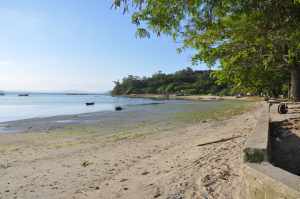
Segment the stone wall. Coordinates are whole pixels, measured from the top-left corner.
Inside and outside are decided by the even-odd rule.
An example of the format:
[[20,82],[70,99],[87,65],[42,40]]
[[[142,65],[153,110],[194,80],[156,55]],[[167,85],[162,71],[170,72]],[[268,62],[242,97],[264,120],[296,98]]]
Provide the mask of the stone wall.
[[242,168],[242,186],[240,196],[241,199],[300,199],[300,177],[274,166],[268,162],[269,158],[269,135],[270,131],[269,108],[268,104],[264,104],[262,108],[261,114],[258,120],[256,131],[252,134],[247,141],[243,156],[244,156],[244,162]]

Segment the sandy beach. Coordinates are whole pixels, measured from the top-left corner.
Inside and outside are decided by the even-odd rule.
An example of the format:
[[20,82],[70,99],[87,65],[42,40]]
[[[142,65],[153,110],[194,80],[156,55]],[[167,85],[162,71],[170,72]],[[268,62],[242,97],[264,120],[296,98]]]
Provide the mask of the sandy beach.
[[[205,112],[206,118],[191,112],[182,112],[178,109],[176,119],[160,113],[165,113],[164,109],[169,110],[171,105],[156,105],[131,112],[111,113],[107,115],[85,115],[53,117],[46,119],[37,119],[1,124],[23,130],[23,132],[0,134],[0,199],[20,198],[25,199],[44,198],[99,198],[104,199],[125,198],[129,199],[158,198],[178,199],[185,198],[233,198],[237,196],[240,177],[241,152],[247,137],[254,129],[256,122],[256,117],[259,113],[258,103],[253,103],[240,114],[240,107],[235,107],[236,111],[221,109],[219,110],[227,114],[215,118],[216,109],[212,112]],[[53,122],[70,120],[70,118],[86,117],[90,119],[56,127],[49,125],[43,128],[44,124]],[[229,140],[213,144],[201,145],[212,142],[229,138]],[[192,122],[190,118],[199,118]],[[152,110],[151,114],[144,114]],[[167,114],[174,115],[174,111]],[[221,107],[227,106],[221,103]]]

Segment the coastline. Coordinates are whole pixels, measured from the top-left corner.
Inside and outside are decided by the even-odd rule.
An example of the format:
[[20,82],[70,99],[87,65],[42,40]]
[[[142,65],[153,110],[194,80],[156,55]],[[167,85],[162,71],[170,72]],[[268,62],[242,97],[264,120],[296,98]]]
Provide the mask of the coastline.
[[[258,110],[256,103],[223,100],[216,102],[205,102],[205,107],[214,105],[218,108],[211,110],[206,109],[202,112],[197,111],[198,103],[190,102],[182,104],[183,108],[173,112],[177,104],[171,104],[153,105],[138,107],[133,111],[115,112],[117,115],[96,116],[97,121],[83,123],[79,125],[69,125],[62,128],[55,128],[37,132],[33,128],[26,133],[0,134],[0,174],[2,179],[0,183],[0,198],[40,198],[124,198],[128,199],[153,198],[170,198],[179,197],[190,198],[201,197],[205,195],[209,198],[216,198],[229,197],[235,193],[239,182],[239,175],[238,171],[241,159],[240,154],[245,140],[255,126],[255,116]],[[239,136],[231,141],[199,148],[199,144],[226,137]],[[107,121],[102,120],[107,117]]]
[[[222,106],[230,105],[226,109],[234,108],[236,100],[219,100],[221,101],[209,100],[201,101],[181,99],[179,100],[171,99],[172,101],[161,102],[137,105],[128,105],[121,111],[100,111],[75,114],[61,115],[46,117],[39,117],[3,122],[0,123],[0,133],[18,133],[41,132],[51,132],[51,130],[62,129],[74,126],[76,127],[85,126],[96,128],[98,128],[99,124],[110,127],[114,125],[119,128],[125,128],[129,125],[137,124],[141,122],[148,123],[168,120],[169,123],[179,122],[183,120],[187,121],[196,118],[206,119],[206,115],[211,115],[210,111],[219,111],[223,110]],[[206,102],[206,105],[201,103]],[[207,110],[206,106],[210,107]],[[219,106],[217,102],[221,103]],[[207,104],[209,102],[212,104]]]
[[247,96],[238,98],[234,96],[226,96],[206,95],[190,95],[182,96],[172,95],[152,94],[131,94],[129,95],[120,95],[122,96],[130,98],[140,98],[162,100],[182,100],[201,101],[206,101],[225,100],[235,100],[254,101],[259,101],[263,99],[263,98],[255,96]]

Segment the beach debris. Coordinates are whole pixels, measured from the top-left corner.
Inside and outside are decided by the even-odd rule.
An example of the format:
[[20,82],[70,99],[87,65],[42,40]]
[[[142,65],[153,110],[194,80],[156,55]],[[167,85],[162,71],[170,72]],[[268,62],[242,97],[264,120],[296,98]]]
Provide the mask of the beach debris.
[[100,190],[100,187],[98,186],[89,186],[90,189]]
[[152,186],[153,194],[153,198],[159,198],[162,194],[162,193],[160,189],[161,188],[156,185],[152,184],[153,185],[155,186],[153,188]]
[[85,103],[87,105],[85,106],[90,106],[95,105],[95,102],[89,102]]
[[213,141],[200,144],[197,145],[198,147],[212,144],[223,142],[229,141],[234,139],[242,137],[243,136],[232,136],[234,137],[224,138],[217,140]]
[[115,107],[115,111],[122,111],[124,109],[120,106],[116,106],[118,107]]
[[86,167],[92,164],[92,162],[90,162],[86,160],[87,161],[82,162],[81,165],[82,167]]
[[153,197],[156,198],[160,197],[161,195],[160,189],[158,188],[156,188],[156,191]]
[[140,174],[142,175],[147,175],[151,172],[146,171],[142,173]]

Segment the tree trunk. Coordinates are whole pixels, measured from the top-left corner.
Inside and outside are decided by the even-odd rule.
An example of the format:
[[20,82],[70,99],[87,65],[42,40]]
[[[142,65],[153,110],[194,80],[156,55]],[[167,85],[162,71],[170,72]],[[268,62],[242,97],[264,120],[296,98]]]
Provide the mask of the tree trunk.
[[300,102],[300,67],[295,67],[295,68],[291,70],[291,88],[290,92],[291,96],[291,99],[298,102],[299,100]]

